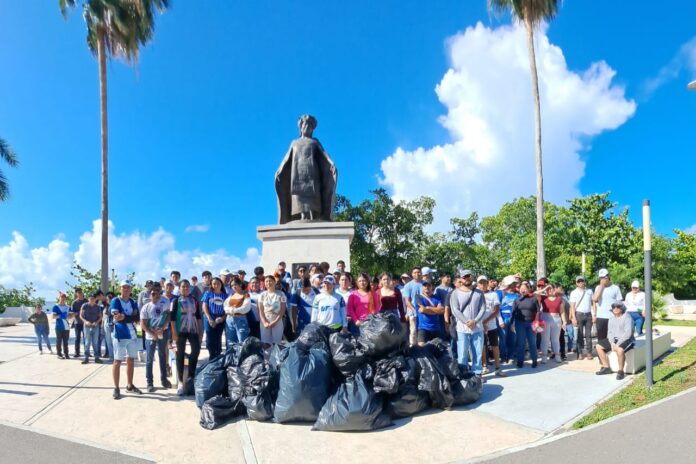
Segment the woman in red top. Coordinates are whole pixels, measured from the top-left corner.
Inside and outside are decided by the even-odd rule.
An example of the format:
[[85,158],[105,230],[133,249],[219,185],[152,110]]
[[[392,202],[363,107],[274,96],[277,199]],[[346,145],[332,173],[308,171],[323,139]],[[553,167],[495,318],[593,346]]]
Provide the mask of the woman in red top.
[[374,292],[375,312],[391,312],[397,316],[402,322],[406,322],[405,315],[404,301],[400,290],[394,286],[394,281],[389,273],[382,273],[380,276],[380,287]]
[[546,285],[540,288],[544,291],[537,291],[537,296],[540,302],[542,311],[542,318],[546,325],[545,331],[541,334],[541,341],[542,363],[546,363],[548,354],[549,342],[551,345],[552,353],[551,357],[558,363],[562,362],[560,355],[560,338],[561,328],[566,325],[566,321],[563,298],[558,294],[557,289],[550,285]]
[[353,335],[357,337],[360,333],[359,326],[369,315],[375,313],[374,299],[371,291],[369,275],[361,273],[356,282],[357,286],[356,290],[352,291],[348,298],[347,305],[347,315],[349,322],[349,329]]

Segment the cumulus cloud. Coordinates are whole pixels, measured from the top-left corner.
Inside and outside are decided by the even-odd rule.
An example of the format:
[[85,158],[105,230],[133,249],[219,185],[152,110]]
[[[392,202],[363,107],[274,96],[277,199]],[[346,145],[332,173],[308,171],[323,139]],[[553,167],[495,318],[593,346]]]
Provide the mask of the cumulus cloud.
[[696,224],[695,224],[685,229],[685,232],[689,234],[696,235]]
[[[161,228],[149,234],[138,232],[116,234],[114,225],[110,220],[109,225],[109,267],[114,268],[120,276],[135,272],[137,280],[157,279],[175,269],[180,271],[184,277],[200,273],[207,268],[214,273],[223,268],[251,270],[260,263],[260,252],[255,248],[249,248],[243,257],[230,255],[223,249],[207,252],[199,250],[177,250],[174,235]],[[83,232],[75,249],[62,237],[55,238],[45,247],[31,247],[25,237],[18,231],[13,232],[12,239],[9,243],[0,246],[0,285],[8,287],[20,287],[32,281],[42,297],[54,298],[56,290],[65,289],[65,281],[71,282],[70,271],[73,260],[89,270],[96,271],[100,268],[101,245],[101,220],[95,220],[90,231]]]
[[194,225],[189,225],[185,228],[185,232],[188,233],[194,232],[198,233],[202,233],[207,232],[210,228],[211,227],[207,224],[203,224],[199,225],[193,224]]
[[[534,115],[525,31],[519,26],[507,26],[491,29],[479,23],[448,39],[450,66],[435,90],[440,101],[448,110],[438,121],[449,131],[451,140],[433,147],[410,150],[400,148],[381,162],[382,184],[389,188],[396,200],[406,200],[426,195],[437,200],[434,229],[447,230],[450,217],[464,217],[474,210],[484,215],[495,213],[502,204],[515,198],[535,194]],[[584,176],[585,164],[581,157],[591,137],[620,126],[635,113],[636,103],[625,98],[623,88],[611,83],[616,72],[601,60],[582,72],[570,71],[560,48],[550,43],[544,27],[535,37],[542,110],[542,130],[545,196],[549,201],[561,201],[578,195],[578,182]]]
[[644,97],[650,97],[658,88],[682,75],[682,71],[686,69],[690,75],[691,80],[696,79],[696,37],[693,38],[682,45],[674,56],[667,65],[663,66],[655,76],[647,80],[644,85]]

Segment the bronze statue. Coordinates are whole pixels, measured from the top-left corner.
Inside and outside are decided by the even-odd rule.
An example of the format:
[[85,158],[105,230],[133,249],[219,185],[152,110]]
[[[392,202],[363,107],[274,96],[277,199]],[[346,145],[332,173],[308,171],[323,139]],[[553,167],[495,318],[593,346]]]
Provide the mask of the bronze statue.
[[331,221],[335,202],[335,194],[337,182],[337,170],[331,158],[325,151],[319,141],[311,136],[317,125],[316,119],[310,115],[302,115],[297,122],[301,137],[293,141],[275,176],[275,183],[278,200],[279,224],[284,224],[295,220],[308,221]]

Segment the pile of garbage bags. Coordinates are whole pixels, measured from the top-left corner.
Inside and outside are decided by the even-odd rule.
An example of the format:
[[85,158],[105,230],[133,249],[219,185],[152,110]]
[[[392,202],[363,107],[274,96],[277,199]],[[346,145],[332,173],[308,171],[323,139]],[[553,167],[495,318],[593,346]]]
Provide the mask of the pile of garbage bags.
[[265,358],[261,342],[253,337],[232,346],[224,353],[205,364],[196,374],[194,385],[196,402],[201,409],[200,425],[213,430],[236,416],[258,421],[272,420],[278,423],[314,422],[313,430],[332,431],[368,431],[390,426],[393,419],[411,416],[432,407],[444,409],[479,401],[482,388],[480,379],[460,368],[448,344],[438,339],[419,347],[407,347],[407,336],[398,318],[394,314],[380,313],[371,316],[361,324],[360,337],[342,333],[334,333],[325,326],[310,323],[293,343],[274,346]]

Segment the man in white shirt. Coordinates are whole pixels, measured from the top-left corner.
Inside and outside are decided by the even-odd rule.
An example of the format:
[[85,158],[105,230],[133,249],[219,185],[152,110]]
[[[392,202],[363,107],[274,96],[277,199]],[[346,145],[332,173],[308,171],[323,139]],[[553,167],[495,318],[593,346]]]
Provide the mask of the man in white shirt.
[[592,301],[593,294],[592,290],[586,288],[586,279],[582,276],[578,276],[576,279],[577,288],[572,291],[569,298],[570,306],[570,316],[572,324],[577,330],[577,359],[581,361],[584,352],[585,359],[592,360],[592,326],[595,313]]
[[620,288],[611,282],[611,278],[607,269],[600,269],[598,276],[600,280],[594,292],[593,298],[593,302],[595,309],[595,313],[594,322],[597,327],[597,339],[600,340],[607,338],[609,318],[613,317],[612,306],[615,303],[623,300]]
[[640,336],[643,334],[643,327],[645,320],[643,313],[645,306],[645,293],[640,290],[640,284],[638,280],[633,280],[631,287],[631,292],[627,293],[625,300],[625,305],[627,309],[627,314],[633,319],[634,325],[637,331],[637,335]]

